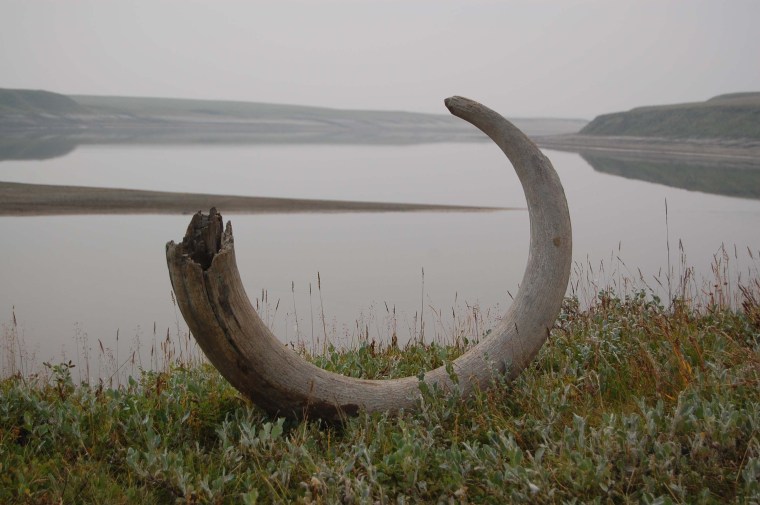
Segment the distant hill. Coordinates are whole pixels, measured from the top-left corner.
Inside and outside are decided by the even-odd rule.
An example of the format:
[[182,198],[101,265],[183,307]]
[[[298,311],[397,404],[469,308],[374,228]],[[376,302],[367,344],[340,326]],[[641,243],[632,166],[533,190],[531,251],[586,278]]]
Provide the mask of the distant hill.
[[[470,125],[447,114],[431,114],[395,111],[351,110],[305,106],[232,101],[77,95],[67,96],[43,91],[21,90],[0,90],[0,133],[45,135],[52,134],[75,134],[79,143],[196,143],[200,142],[229,143],[407,143],[486,140],[484,136]],[[528,118],[512,120],[529,135],[556,135],[576,132],[587,123],[583,120],[554,118]]]
[[39,90],[0,89],[0,118],[6,116],[40,115],[54,116],[87,114],[88,112],[84,107],[71,98],[60,94]]
[[720,95],[703,102],[659,106],[641,107],[625,112],[612,113],[598,116],[580,131],[581,135],[644,137],[714,139],[760,139],[760,92],[748,92]]
[[[390,128],[416,127],[425,128],[455,128],[473,132],[472,128],[461,121],[447,114],[433,114],[397,111],[357,110],[252,102],[186,99],[94,96],[86,95],[72,95],[73,100],[93,111],[104,114],[126,115],[130,117],[193,123],[262,122],[266,121],[271,123],[299,121],[303,124],[311,122],[324,125],[344,123],[359,127],[372,125]],[[587,120],[556,118],[512,118],[513,122],[530,134],[537,135],[551,135],[577,132],[587,124]]]

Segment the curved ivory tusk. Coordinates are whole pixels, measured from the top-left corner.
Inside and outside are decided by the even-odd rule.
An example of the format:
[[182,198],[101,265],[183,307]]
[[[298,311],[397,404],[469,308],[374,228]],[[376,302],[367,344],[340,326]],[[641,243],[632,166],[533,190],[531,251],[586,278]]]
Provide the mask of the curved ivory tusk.
[[[209,215],[195,214],[182,243],[168,242],[166,252],[171,282],[181,311],[191,331],[211,362],[231,384],[265,410],[280,415],[299,417],[305,415],[336,420],[364,409],[369,412],[416,409],[419,396],[419,378],[415,377],[387,380],[367,380],[351,378],[323,370],[307,362],[280,342],[262,322],[245,294],[236,264],[230,222],[222,234],[222,217],[213,208]],[[452,363],[465,395],[476,387],[485,388],[492,382],[494,369],[512,379],[529,364],[545,341],[558,314],[568,283],[571,264],[571,224],[563,188],[550,162],[524,134],[500,115],[478,103],[461,97],[451,97],[444,102],[451,113],[473,124],[489,136],[502,150],[513,164],[525,192],[530,219],[530,247],[527,265],[520,289],[506,315],[490,335]],[[424,374],[424,382],[444,388],[452,387],[452,381],[444,366]]]

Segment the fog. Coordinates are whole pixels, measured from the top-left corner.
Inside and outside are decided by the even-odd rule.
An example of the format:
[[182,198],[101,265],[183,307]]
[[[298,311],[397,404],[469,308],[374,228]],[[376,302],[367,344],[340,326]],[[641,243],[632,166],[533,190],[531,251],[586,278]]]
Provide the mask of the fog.
[[359,108],[443,112],[442,98],[454,94],[470,96],[512,117],[571,117],[592,119],[595,115],[644,105],[703,100],[717,94],[760,89],[760,66],[758,62],[760,1],[665,1],[416,1],[190,1],[142,0],[129,2],[0,0],[0,87],[44,89],[65,93],[224,99]]

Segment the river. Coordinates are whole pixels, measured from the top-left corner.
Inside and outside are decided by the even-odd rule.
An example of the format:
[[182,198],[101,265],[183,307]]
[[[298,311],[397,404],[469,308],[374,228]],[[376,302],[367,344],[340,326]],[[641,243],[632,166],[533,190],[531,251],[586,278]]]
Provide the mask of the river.
[[[327,340],[340,345],[367,338],[386,342],[395,331],[400,343],[415,338],[451,340],[457,336],[482,334],[507,307],[520,282],[528,253],[528,215],[526,209],[489,212],[337,213],[231,215],[239,267],[249,296],[281,340],[319,351]],[[376,145],[250,145],[230,146],[102,145],[80,146],[65,155],[43,160],[7,160],[0,162],[0,181],[278,197],[513,207],[526,207],[518,179],[499,150],[491,143],[443,143],[398,146]],[[155,353],[168,334],[174,348],[182,347],[187,328],[173,303],[164,254],[165,242],[181,239],[190,216],[145,215],[1,216],[2,258],[0,265],[0,338],[17,340],[28,365],[100,354],[122,364],[131,350],[140,347],[139,364],[146,368],[157,364]],[[566,189],[572,219],[575,264],[569,292],[587,304],[601,288],[642,289],[664,298],[674,294],[683,275],[693,276],[690,294],[698,296],[702,285],[714,283],[716,259],[730,299],[738,296],[737,283],[757,273],[760,250],[760,200],[697,192],[611,174],[608,166],[600,172],[578,154],[546,150]]]

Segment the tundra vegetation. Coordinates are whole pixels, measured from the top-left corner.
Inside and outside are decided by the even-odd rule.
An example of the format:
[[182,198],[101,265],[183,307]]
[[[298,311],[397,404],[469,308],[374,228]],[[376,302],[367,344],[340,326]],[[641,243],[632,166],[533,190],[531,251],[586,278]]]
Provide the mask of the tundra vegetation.
[[[119,387],[85,380],[74,362],[48,364],[37,374],[17,373],[0,381],[0,503],[393,503],[628,502],[661,503],[756,503],[760,497],[760,275],[728,285],[725,264],[716,266],[716,281],[698,288],[685,274],[670,303],[626,281],[607,288],[594,285],[592,275],[575,272],[558,320],[536,360],[512,383],[495,374],[493,386],[465,398],[457,389],[446,392],[419,383],[419,410],[395,415],[362,413],[335,425],[311,419],[293,421],[266,414],[238,394],[212,366],[185,353],[152,370],[137,371]],[[306,359],[325,369],[354,377],[382,379],[414,375],[449,363],[491,332],[496,320],[484,320],[471,307],[455,311],[434,342],[416,340],[400,348],[389,333],[386,345],[358,335],[351,348],[328,347],[318,352],[295,346]],[[20,366],[18,327],[12,322],[5,329],[3,354]]]

